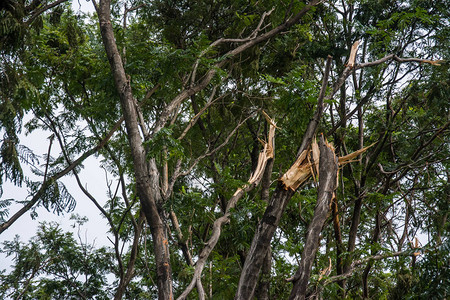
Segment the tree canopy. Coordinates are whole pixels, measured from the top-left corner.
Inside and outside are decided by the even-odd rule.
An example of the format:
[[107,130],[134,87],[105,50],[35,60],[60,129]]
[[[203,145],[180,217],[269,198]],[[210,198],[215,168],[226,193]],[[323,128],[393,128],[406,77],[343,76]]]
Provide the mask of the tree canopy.
[[[111,245],[95,247],[61,229],[59,225],[42,221],[35,237],[25,244],[17,239],[3,242],[0,251],[13,258],[12,270],[0,272],[0,297],[19,299],[335,299],[373,298],[390,299],[444,299],[450,295],[449,184],[450,79],[449,72],[449,13],[445,1],[395,0],[290,1],[90,0],[96,11],[92,15],[73,10],[68,0],[6,0],[0,4],[0,235],[29,213],[39,219],[38,206],[68,217],[82,197],[90,199],[92,207],[108,223]],[[87,157],[96,156],[107,175],[106,201],[92,195],[85,183],[101,179],[78,176]],[[21,143],[20,134],[41,135],[48,151],[41,154]],[[25,199],[5,199],[2,195],[7,184],[20,187],[29,194]],[[68,177],[79,185],[79,191],[68,190],[60,179]],[[85,226],[83,216],[74,216],[71,221],[79,228]],[[22,206],[18,211],[10,210],[16,202]]]

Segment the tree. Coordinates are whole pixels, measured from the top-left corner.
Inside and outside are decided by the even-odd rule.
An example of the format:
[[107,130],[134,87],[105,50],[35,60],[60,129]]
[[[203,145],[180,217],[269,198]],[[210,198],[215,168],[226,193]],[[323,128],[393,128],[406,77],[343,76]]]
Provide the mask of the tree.
[[[420,232],[430,233],[425,257],[445,249],[448,211],[448,109],[448,48],[445,5],[415,1],[311,1],[307,3],[275,1],[161,1],[147,2],[95,0],[96,16],[77,15],[62,1],[47,3],[23,2],[21,7],[37,6],[20,14],[9,6],[2,7],[2,16],[17,21],[28,13],[31,26],[38,15],[43,25],[21,29],[20,42],[10,38],[16,27],[5,24],[2,35],[2,87],[2,127],[5,134],[2,141],[1,182],[25,183],[31,195],[22,209],[9,216],[6,211],[11,200],[2,200],[0,234],[25,213],[41,205],[58,213],[71,210],[76,200],[58,179],[72,173],[80,188],[108,222],[113,248],[116,299],[135,298],[184,299],[188,297],[238,299],[280,297],[300,300],[306,297],[369,297],[374,294],[395,295],[402,285],[412,287],[413,280],[402,282],[405,274],[415,277],[424,266],[416,261],[420,246],[410,243]],[[78,174],[85,158],[96,154],[118,184],[107,192],[109,201],[104,205],[89,193]],[[50,134],[48,151],[43,160],[21,144],[16,133],[24,128],[31,133],[38,128]],[[29,165],[40,179],[34,182],[22,172],[22,164]],[[21,125],[25,112],[33,116],[27,124]],[[32,289],[22,288],[23,296],[32,297]],[[53,158],[56,143],[62,151]],[[27,252],[19,246],[8,252]],[[385,278],[391,278],[397,283],[389,284]]]
[[[40,227],[35,238],[25,245],[17,239],[10,242],[5,242],[3,251],[9,254],[14,254],[14,271],[7,275],[2,275],[2,284],[1,293],[3,298],[12,298],[19,299],[23,297],[30,298],[58,298],[89,299],[93,297],[108,299],[108,290],[103,288],[108,285],[105,275],[108,271],[112,256],[106,248],[95,249],[91,246],[84,243],[79,233],[79,242],[78,243],[70,233],[63,233],[57,224],[43,222]],[[79,227],[83,222],[83,218],[78,218],[76,221]]]

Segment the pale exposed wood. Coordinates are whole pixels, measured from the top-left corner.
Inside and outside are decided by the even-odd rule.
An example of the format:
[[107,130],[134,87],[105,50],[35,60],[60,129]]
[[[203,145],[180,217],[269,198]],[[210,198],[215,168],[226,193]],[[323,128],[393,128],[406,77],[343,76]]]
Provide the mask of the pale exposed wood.
[[300,155],[288,171],[284,173],[280,180],[283,184],[286,189],[290,189],[294,191],[304,182],[308,179],[311,174],[311,164],[307,158],[310,152],[309,150],[304,150]]
[[[279,180],[275,191],[270,199],[262,219],[259,223],[246,258],[241,275],[235,297],[236,300],[243,300],[251,299],[254,295],[257,284],[260,271],[270,247],[270,243],[284,211],[295,190],[289,187],[291,183],[289,180],[286,185],[282,180]],[[332,57],[328,55],[321,90],[319,94],[317,108],[312,119],[309,123],[296,157],[304,156],[307,157],[309,149],[322,115],[324,107],[324,101],[325,93],[328,82],[328,78],[331,66]],[[310,3],[316,5],[316,0]],[[296,170],[292,170],[293,176]]]
[[348,163],[354,162],[353,161],[354,157],[355,158],[366,151],[368,149],[377,143],[374,143],[370,145],[354,152],[339,158],[339,165],[342,166]]
[[[320,152],[318,144],[316,139],[314,139],[311,146],[312,152],[312,156],[314,164],[315,171],[318,176],[319,173],[319,164]],[[317,180],[316,178],[315,181]]]
[[335,153],[334,147],[330,144],[321,135],[319,142],[320,153],[319,166],[319,184],[317,200],[313,218],[308,227],[305,246],[302,253],[299,267],[293,279],[294,285],[289,298],[291,300],[301,300],[305,299],[308,284],[312,267],[319,244],[320,233],[327,218],[334,192],[337,187],[336,182],[338,167],[338,161]]
[[273,143],[276,125],[274,121],[265,115],[266,119],[270,123],[270,127],[268,137],[268,141],[264,146],[263,150],[260,153],[257,166],[255,171],[250,178],[247,184],[240,188],[238,188],[228,202],[224,215],[214,221],[211,235],[201,252],[195,264],[195,268],[193,278],[188,286],[177,299],[178,300],[186,299],[193,289],[196,284],[201,280],[201,274],[209,256],[216,245],[221,234],[222,226],[228,222],[230,217],[230,210],[234,208],[243,195],[253,189],[259,184],[263,177],[266,165],[268,160],[273,158],[274,147]]
[[[280,179],[286,189],[290,188],[294,191],[312,175],[314,175],[312,168],[313,166],[318,175],[318,170],[319,166],[318,164],[320,152],[317,142],[314,140],[311,145],[311,150],[304,150],[301,154],[291,167]],[[356,151],[343,157],[339,157],[339,165],[344,165],[348,163],[352,162],[352,159],[365,152],[369,148],[375,144]],[[325,140],[326,146],[334,151],[334,146]],[[310,154],[312,155],[313,163],[308,159]]]
[[320,271],[319,278],[318,280],[320,281],[322,278],[328,276],[331,272],[332,268],[332,264],[330,256],[329,259],[329,266],[326,268]]
[[360,42],[358,39],[352,46],[348,62],[347,66],[350,68],[353,68],[355,64],[357,50]]

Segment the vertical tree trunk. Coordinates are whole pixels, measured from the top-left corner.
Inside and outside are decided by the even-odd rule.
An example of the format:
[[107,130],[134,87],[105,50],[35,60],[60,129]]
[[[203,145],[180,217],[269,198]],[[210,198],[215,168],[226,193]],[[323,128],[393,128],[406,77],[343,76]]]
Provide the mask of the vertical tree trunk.
[[285,209],[287,204],[295,191],[289,188],[285,189],[283,182],[279,181],[277,187],[259,224],[254,236],[252,244],[247,256],[241,275],[235,299],[243,300],[247,300],[253,297],[261,268],[268,251],[272,237],[280,221],[281,216]]
[[[259,300],[269,300],[270,296],[269,292],[270,290],[272,254],[271,247],[270,244],[264,259],[259,280],[258,286],[256,292],[256,298]],[[270,188],[272,170],[274,160],[270,159],[267,163],[264,175],[261,184],[261,197],[264,202],[269,202],[270,196],[269,188]]]
[[[286,186],[282,180],[280,179],[264,213],[263,217],[259,223],[257,228],[241,274],[235,298],[237,300],[247,300],[253,297],[261,268],[265,259],[274,233],[280,221],[282,215],[289,201],[298,187],[298,184],[294,187]],[[318,125],[323,112],[323,103],[328,82],[329,71],[331,67],[332,57],[328,55],[321,90],[319,94],[317,108],[315,113],[307,128],[297,155],[297,160],[291,168],[295,169],[302,166],[297,164],[303,153],[308,151],[315,134]]]
[[142,139],[139,130],[137,119],[137,113],[134,104],[133,96],[130,84],[125,72],[123,65],[115,40],[113,30],[110,19],[110,0],[101,0],[97,11],[99,19],[102,38],[111,69],[122,106],[133,162],[137,191],[143,211],[145,215],[151,231],[156,261],[158,294],[159,299],[173,299],[171,271],[169,256],[168,240],[166,236],[165,227],[159,214],[157,207],[157,202],[161,198],[159,184],[159,174],[154,160],[147,161],[145,149],[142,144]]
[[[336,271],[337,275],[339,275],[343,274],[343,265],[342,254],[344,251],[344,246],[342,241],[341,226],[340,228],[339,214],[338,205],[336,197],[335,197],[332,202],[331,209],[332,207],[332,216],[333,220],[334,234],[336,246]],[[344,287],[344,283],[343,281],[339,281],[338,283],[342,290],[343,292]]]
[[319,187],[316,207],[315,208],[313,219],[308,227],[305,247],[302,253],[299,268],[294,277],[294,285],[289,298],[291,300],[296,300],[305,299],[306,292],[312,266],[319,244],[319,235],[326,220],[332,198],[334,197],[334,193],[337,186],[336,181],[337,178],[338,164],[337,158],[334,153],[334,149],[328,146],[324,140],[323,136],[321,136],[319,144],[320,150],[319,173]]

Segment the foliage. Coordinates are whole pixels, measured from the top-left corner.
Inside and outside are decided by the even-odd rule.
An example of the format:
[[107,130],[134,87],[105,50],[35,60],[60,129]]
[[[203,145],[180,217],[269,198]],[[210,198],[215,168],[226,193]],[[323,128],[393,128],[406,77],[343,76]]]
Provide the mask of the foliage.
[[[155,299],[158,281],[154,229],[144,215],[148,205],[143,197],[141,180],[148,183],[167,237],[175,297],[189,285],[202,252],[213,235],[214,222],[224,216],[229,218],[221,228],[221,234],[206,263],[200,280],[209,298],[233,299],[255,232],[268,206],[264,191],[273,196],[280,176],[293,164],[308,125],[317,108],[326,57],[331,54],[333,62],[325,98],[325,109],[316,133],[322,133],[334,144],[338,157],[372,144],[365,154],[339,170],[335,212],[331,213],[323,227],[307,295],[331,299],[378,297],[382,299],[448,297],[449,172],[449,75],[448,10],[443,2],[397,0],[323,1],[290,27],[234,56],[232,52],[251,39],[265,35],[306,7],[302,1],[252,1],[230,0],[208,1],[112,1],[111,22],[127,81],[124,87],[117,87],[96,16],[72,11],[68,1],[40,12],[51,1],[5,1],[0,8],[0,233],[15,221],[12,205],[19,203],[37,219],[40,206],[59,215],[71,211],[81,198],[67,189],[60,179],[70,174],[110,228],[107,234],[114,248],[93,248],[55,224],[41,223],[36,236],[26,244],[17,239],[4,242],[2,252],[14,258],[14,266],[0,275],[1,297],[28,298],[112,298],[123,287],[124,299]],[[290,198],[271,243],[271,269],[260,278],[270,278],[270,299],[287,299],[293,285],[287,281],[297,270],[317,201],[317,183],[309,180]],[[274,165],[266,183],[246,192],[230,212],[226,208],[238,189],[244,187],[257,166],[261,143],[267,139],[269,128],[262,110],[277,123]],[[131,145],[130,124],[120,118],[126,113],[122,95],[128,83],[132,92],[133,108],[148,168],[154,163],[154,172],[142,178],[136,175],[136,151]],[[79,178],[84,159],[95,154],[106,172],[108,187],[102,198],[91,195],[85,184],[99,179]],[[332,89],[347,66],[350,50],[355,40],[361,40],[355,66],[340,88]],[[10,184],[29,190],[27,199],[4,199],[1,194]],[[24,135],[38,136],[48,152],[40,153],[23,143]],[[375,61],[391,54],[414,61],[393,60],[359,69],[357,64]],[[421,256],[412,256],[415,238],[421,236]],[[379,254],[387,257],[354,266],[354,262]],[[330,273],[322,275],[332,260]],[[195,299],[199,291],[193,291],[189,297]],[[336,229],[336,211],[341,232]],[[350,274],[342,281],[335,277]],[[174,101],[187,94],[183,101]]]
[[[88,298],[109,299],[108,284],[106,275],[111,272],[110,263],[112,257],[109,249],[103,247],[98,249],[82,241],[79,228],[77,242],[72,233],[63,232],[58,224],[42,222],[39,227],[36,235],[26,244],[20,241],[19,235],[12,241],[3,242],[2,252],[13,258],[12,272],[1,275],[2,286],[0,292],[3,298],[19,298],[28,299],[45,298],[54,299],[67,298],[71,299]],[[82,220],[77,220],[77,226],[81,226]]]

